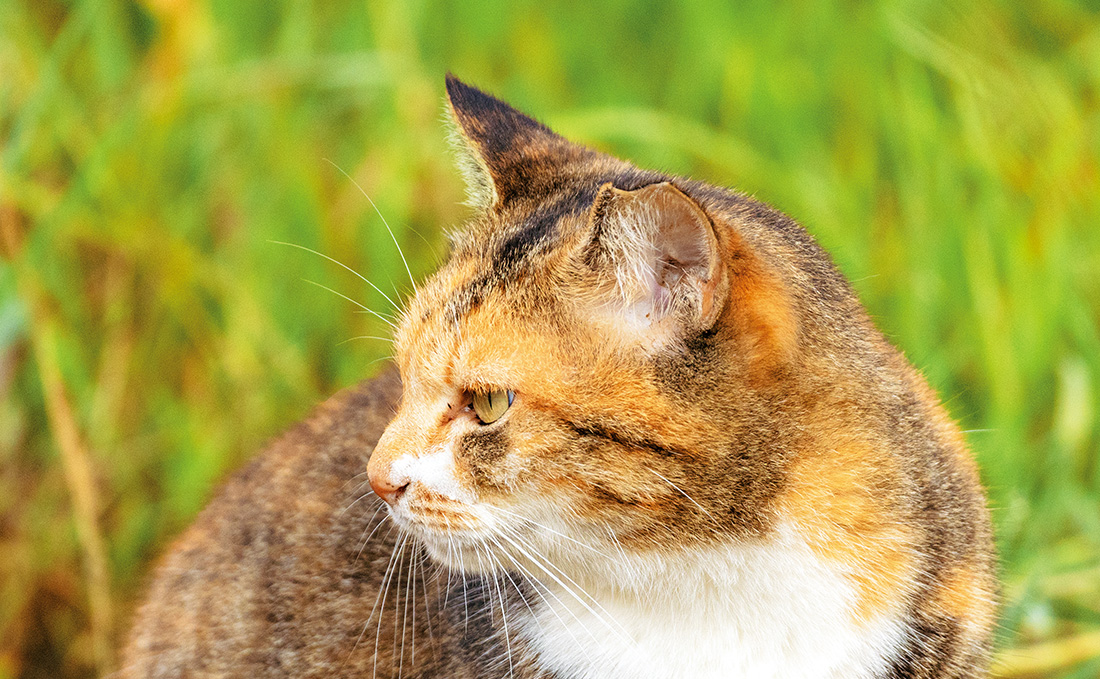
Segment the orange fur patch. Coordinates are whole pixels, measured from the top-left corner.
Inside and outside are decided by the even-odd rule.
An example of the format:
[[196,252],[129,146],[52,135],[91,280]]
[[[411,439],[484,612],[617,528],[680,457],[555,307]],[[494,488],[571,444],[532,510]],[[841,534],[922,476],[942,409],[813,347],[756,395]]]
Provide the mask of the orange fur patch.
[[731,322],[740,323],[745,334],[754,339],[757,365],[766,370],[782,364],[794,357],[798,343],[798,321],[785,286],[776,275],[768,270],[734,229],[726,229],[725,233],[727,254],[725,260],[734,262],[730,270],[729,296],[732,302],[729,306],[735,316]]
[[893,493],[896,481],[885,460],[866,444],[850,442],[835,448],[806,453],[791,467],[787,489],[779,501],[781,516],[794,522],[813,550],[819,557],[833,564],[848,576],[857,589],[857,599],[852,616],[857,622],[868,623],[885,613],[895,610],[903,601],[915,567],[911,547],[913,540],[912,531],[888,504],[887,500]]
[[961,621],[964,625],[976,630],[990,629],[995,619],[995,599],[991,588],[992,578],[984,569],[979,569],[968,564],[952,569],[938,588],[931,604],[931,610],[938,612]]

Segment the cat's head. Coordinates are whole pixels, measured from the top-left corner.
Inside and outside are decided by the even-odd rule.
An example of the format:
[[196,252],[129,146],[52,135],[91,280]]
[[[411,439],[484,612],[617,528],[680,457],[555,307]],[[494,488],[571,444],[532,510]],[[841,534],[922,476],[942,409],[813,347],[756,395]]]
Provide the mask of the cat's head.
[[[368,463],[372,487],[388,501],[394,521],[421,539],[435,558],[466,570],[492,570],[532,556],[600,565],[599,553],[664,554],[768,530],[771,501],[782,483],[786,452],[797,443],[800,400],[793,398],[805,322],[796,310],[797,280],[814,275],[788,263],[803,255],[816,262],[821,253],[797,226],[757,202],[710,186],[647,171],[569,141],[489,95],[448,77],[449,107],[477,215],[454,239],[449,263],[420,287],[404,313],[394,346],[404,388],[402,403]],[[825,262],[826,282],[846,294]]]

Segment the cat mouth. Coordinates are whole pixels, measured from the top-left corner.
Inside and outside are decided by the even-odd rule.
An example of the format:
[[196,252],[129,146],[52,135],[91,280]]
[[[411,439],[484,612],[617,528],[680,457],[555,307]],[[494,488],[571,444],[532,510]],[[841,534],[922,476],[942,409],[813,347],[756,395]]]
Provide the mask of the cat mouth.
[[525,517],[510,509],[482,503],[472,504],[429,493],[418,494],[390,507],[390,515],[397,525],[423,545],[431,558],[439,564],[468,573],[490,574],[504,570],[516,570],[530,574],[553,571],[560,572],[560,566],[553,565],[563,548],[567,552],[577,552],[581,561],[591,562],[594,555],[608,555],[569,536],[559,530]]
[[475,532],[484,527],[482,522],[470,513],[438,508],[417,508],[411,515],[408,523],[420,530],[430,533],[455,537]]
[[519,539],[515,532],[517,527],[509,517],[499,515],[495,508],[480,504],[472,504],[451,499],[425,490],[403,499],[394,506],[389,506],[391,519],[404,531],[421,543],[436,562],[463,572],[490,573],[503,567],[501,563],[511,563],[515,557],[505,555],[508,545]]
[[455,568],[463,572],[482,572],[486,566],[481,557],[487,553],[488,545],[493,542],[492,531],[480,520],[469,512],[437,510],[410,512],[409,518],[395,520],[402,529],[421,543],[433,560],[450,568]]
[[453,543],[480,542],[491,529],[487,521],[489,517],[483,516],[468,504],[453,500],[434,493],[425,492],[406,499],[391,508],[391,517],[399,526],[426,541],[436,540]]

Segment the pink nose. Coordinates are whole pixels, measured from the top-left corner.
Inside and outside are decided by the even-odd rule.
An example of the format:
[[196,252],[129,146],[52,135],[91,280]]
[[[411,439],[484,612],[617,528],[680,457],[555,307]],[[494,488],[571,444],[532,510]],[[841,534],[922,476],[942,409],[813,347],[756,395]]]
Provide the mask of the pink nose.
[[373,491],[390,505],[394,505],[409,486],[409,480],[404,478],[397,480],[391,479],[387,473],[375,473],[375,470],[369,470],[368,475],[371,487]]

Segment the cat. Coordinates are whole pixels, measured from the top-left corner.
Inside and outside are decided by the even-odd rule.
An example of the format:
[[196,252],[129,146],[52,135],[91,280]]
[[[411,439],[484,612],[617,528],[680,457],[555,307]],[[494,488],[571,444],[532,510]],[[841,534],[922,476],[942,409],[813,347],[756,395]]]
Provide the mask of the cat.
[[454,677],[458,678],[871,677],[885,679],[984,676],[995,612],[994,552],[984,494],[961,434],[917,371],[880,334],[826,253],[792,219],[753,199],[703,183],[646,170],[567,140],[501,101],[448,75],[448,107],[476,215],[453,239],[451,259],[408,301],[395,337],[395,368],[326,402],[234,477],[162,560],[124,651],[122,677]]

